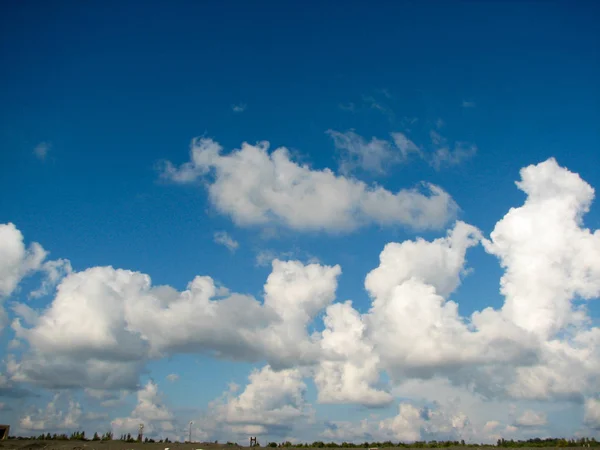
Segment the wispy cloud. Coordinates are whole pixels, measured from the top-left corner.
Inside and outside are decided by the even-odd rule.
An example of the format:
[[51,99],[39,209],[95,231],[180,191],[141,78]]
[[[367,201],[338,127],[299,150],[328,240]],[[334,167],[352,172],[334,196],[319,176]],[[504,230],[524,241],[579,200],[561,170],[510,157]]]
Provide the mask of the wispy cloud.
[[395,114],[393,110],[382,102],[374,98],[373,96],[363,95],[363,102],[367,104],[370,108],[378,111],[385,115],[390,121],[395,121]]
[[244,103],[239,103],[241,104],[232,105],[232,108],[233,112],[237,113],[241,113],[245,111],[247,109],[247,105]]
[[351,130],[344,132],[335,131],[330,129],[326,133],[332,137],[335,146],[339,153],[339,172],[347,175],[358,168],[376,174],[384,174],[388,166],[396,162],[399,156],[390,142],[373,137],[368,142],[361,136]]
[[434,149],[431,155],[430,164],[435,170],[439,170],[444,166],[455,166],[472,157],[476,154],[478,149],[476,145],[472,143],[461,141],[456,141],[453,146],[449,144],[448,139],[435,130],[430,130],[430,138]]
[[213,238],[215,243],[222,245],[229,249],[231,252],[235,252],[239,248],[239,243],[230,236],[227,232],[223,231],[215,232]]
[[308,264],[321,264],[319,258],[305,251],[301,251],[297,249],[286,251],[276,251],[272,249],[262,249],[256,254],[255,261],[255,265],[259,267],[266,267],[271,265],[272,261],[276,259],[284,261],[287,260],[299,260],[304,261]]
[[462,107],[465,108],[475,108],[476,106],[475,102],[471,101],[463,100],[462,103]]
[[172,373],[168,375],[167,374],[166,378],[168,381],[173,382],[177,381],[179,379],[179,375],[175,374],[176,373]]
[[44,161],[46,158],[51,148],[51,144],[47,142],[41,142],[34,148],[33,153],[39,160]]

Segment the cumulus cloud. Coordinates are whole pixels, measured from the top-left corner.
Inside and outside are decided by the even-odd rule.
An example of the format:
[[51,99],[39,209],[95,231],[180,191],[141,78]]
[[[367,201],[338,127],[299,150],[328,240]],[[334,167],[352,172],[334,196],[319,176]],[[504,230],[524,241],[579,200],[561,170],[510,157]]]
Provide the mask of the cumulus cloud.
[[[485,250],[499,258],[506,271],[500,284],[506,301],[500,311],[489,308],[474,312],[470,318],[460,317],[457,303],[449,299],[465,272],[465,252],[482,239],[481,232],[470,225],[458,221],[447,237],[429,242],[421,239],[388,244],[380,256],[380,265],[366,276],[365,287],[373,299],[369,313],[359,315],[350,304],[329,306],[325,319],[326,329],[323,333],[322,344],[331,348],[336,341],[335,320],[340,321],[339,342],[352,342],[356,355],[342,345],[337,346],[346,356],[322,354],[321,366],[337,367],[328,377],[316,375],[323,399],[346,398],[350,401],[367,403],[384,394],[373,387],[379,370],[385,370],[396,382],[413,377],[426,379],[438,375],[448,377],[452,382],[468,385],[487,397],[541,400],[546,399],[580,399],[598,386],[600,356],[597,351],[600,334],[598,328],[590,328],[586,309],[574,305],[575,298],[590,299],[599,296],[600,258],[599,235],[581,227],[581,217],[589,207],[594,192],[578,176],[561,167],[552,159],[522,170],[518,186],[528,194],[525,204],[510,211],[497,225],[489,239],[483,239]],[[366,361],[358,370],[347,371],[354,358]],[[360,391],[371,393],[361,399]],[[375,404],[387,401],[383,395]]]
[[149,275],[108,267],[97,267],[70,274],[60,282],[55,299],[29,327],[23,325],[20,318],[15,319],[12,326],[18,338],[28,343],[30,350],[20,361],[11,363],[11,376],[15,381],[36,383],[48,387],[85,387],[97,389],[135,389],[141,370],[148,359],[180,352],[208,353],[216,356],[255,361],[264,357],[277,367],[313,361],[318,355],[318,344],[309,337],[307,327],[321,310],[334,300],[340,268],[292,261],[284,262],[276,260],[264,288],[265,296],[263,304],[249,296],[234,293],[219,298],[218,290],[210,277],[196,277],[182,293],[168,286],[152,286]]
[[321,343],[322,353],[320,363],[315,375],[315,382],[318,388],[318,399],[320,403],[356,403],[368,406],[383,406],[390,403],[394,398],[384,390],[373,387],[379,379],[380,367],[378,354],[374,352],[374,346],[366,340],[366,327],[357,311],[352,308],[351,301],[343,304],[338,303],[328,307],[324,319],[325,329],[322,333]]
[[[305,378],[314,377],[319,403],[354,403],[370,407],[385,406],[398,397],[402,399],[396,416],[353,423],[330,422],[323,434],[332,438],[353,429],[353,436],[376,436],[380,439],[412,440],[443,436],[491,441],[497,436],[518,437],[532,429],[546,429],[548,418],[536,402],[567,401],[583,409],[585,424],[591,429],[599,428],[600,330],[591,319],[585,303],[600,296],[600,231],[587,229],[582,222],[594,198],[594,189],[578,176],[551,159],[522,169],[517,186],[527,195],[523,204],[508,211],[488,237],[472,225],[457,220],[443,237],[430,240],[420,238],[387,244],[381,252],[378,266],[367,274],[364,285],[370,299],[369,308],[360,313],[351,301],[335,301],[340,267],[274,259],[261,302],[251,296],[219,290],[210,276],[197,276],[182,292],[168,286],[153,286],[147,274],[102,266],[68,273],[58,283],[53,301],[43,311],[17,305],[12,309],[19,317],[12,324],[15,335],[29,347],[20,359],[7,357],[5,383],[27,382],[48,387],[84,387],[95,393],[110,389],[138,389],[140,373],[148,359],[189,352],[269,364],[251,375],[249,383],[239,395],[232,389],[214,404],[217,416],[232,433],[288,436],[292,422],[312,420],[311,407],[304,402]],[[465,317],[458,312],[457,289],[468,272],[467,253],[481,243],[489,256],[497,258],[504,272],[499,285],[505,302],[497,309],[489,307]],[[151,383],[138,393],[138,404],[146,405],[120,421],[122,427],[142,418],[142,411],[154,411],[158,429],[173,419],[157,398],[157,387]],[[4,251],[17,267],[28,266],[22,236],[9,226],[7,234],[17,251]],[[10,267],[2,271],[7,291],[14,291],[24,272]],[[522,414],[503,418],[515,399],[523,402]],[[323,318],[323,330],[309,332],[316,318]],[[30,427],[41,414],[30,414]],[[42,267],[43,257],[33,266]],[[382,372],[390,382],[382,382]],[[442,396],[448,401],[435,403]]]
[[168,375],[166,377],[168,381],[173,382],[177,381],[180,378],[178,374],[172,373]]
[[47,255],[47,253],[40,244],[34,242],[28,247],[25,246],[23,235],[12,222],[7,224],[0,224],[0,298],[4,298],[10,296],[14,291],[21,280],[26,276],[39,269]]
[[219,231],[215,232],[213,238],[215,243],[225,246],[229,251],[234,252],[238,249],[239,243],[234,239],[225,231]]
[[291,160],[287,149],[282,147],[268,153],[269,145],[266,141],[253,146],[245,142],[240,149],[222,156],[222,147],[212,139],[200,138],[192,141],[190,161],[178,167],[169,162],[165,163],[162,173],[163,177],[178,183],[189,183],[202,178],[206,183],[211,201],[220,212],[231,216],[237,225],[248,226],[275,223],[300,231],[351,231],[368,224],[377,224],[387,226],[405,226],[416,229],[434,229],[442,227],[456,213],[457,207],[449,194],[433,184],[423,184],[424,193],[415,188],[400,190],[396,194],[376,186],[370,187],[360,181],[336,175],[328,169],[314,171],[305,165],[299,165]]
[[515,420],[515,425],[519,427],[538,427],[543,426],[547,423],[547,419],[545,413],[538,412],[531,410],[526,410]]
[[[42,432],[73,430],[78,428],[82,415],[82,411],[79,403],[69,398],[64,394],[56,394],[44,409],[37,409],[33,412],[22,416],[19,421],[19,427],[25,431],[44,431]],[[65,408],[64,403],[68,403]]]
[[40,244],[35,242],[26,247],[24,241],[23,235],[12,222],[5,224],[0,224],[0,331],[6,325],[8,318],[3,306],[4,301],[13,294],[21,280],[27,276],[41,269],[47,253]]
[[596,430],[600,430],[600,400],[596,398],[588,398],[585,403],[584,408],[584,423],[590,428]]
[[247,108],[247,105],[243,103],[238,104],[232,105],[232,111],[236,113],[240,113],[244,112]]
[[439,406],[427,407],[419,407],[407,402],[400,402],[396,415],[382,420],[372,419],[364,419],[357,423],[345,421],[333,421],[326,424],[326,430],[321,434],[324,438],[339,442],[344,441],[390,441],[413,442],[426,439],[449,440],[458,440],[472,436],[472,428],[468,417],[460,411],[450,411]]
[[129,416],[116,418],[111,422],[112,428],[116,435],[127,433],[137,434],[140,424],[144,423],[144,435],[149,436],[157,436],[174,437],[176,432],[174,422],[174,415],[171,411],[164,403],[161,395],[158,390],[158,385],[149,380],[137,393],[137,404]]
[[254,370],[249,377],[249,382],[245,388],[239,395],[235,396],[235,391],[228,391],[219,399],[211,403],[209,407],[215,420],[226,427],[227,431],[245,436],[249,433],[255,435],[284,436],[291,431],[295,424],[302,420],[308,420],[314,412],[305,401],[306,386],[298,369],[290,369],[279,371],[275,371],[268,365],[259,370]]

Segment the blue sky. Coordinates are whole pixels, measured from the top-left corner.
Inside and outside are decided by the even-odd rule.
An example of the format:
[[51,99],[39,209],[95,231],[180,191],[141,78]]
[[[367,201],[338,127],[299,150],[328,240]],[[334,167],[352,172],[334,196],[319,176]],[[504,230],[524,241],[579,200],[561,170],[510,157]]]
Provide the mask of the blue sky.
[[[125,430],[147,421],[149,433],[184,436],[187,422],[194,419],[197,438],[245,441],[252,432],[265,440],[359,440],[382,438],[404,440],[461,436],[474,441],[535,434],[598,435],[600,412],[597,378],[600,356],[595,348],[600,277],[599,214],[589,189],[600,187],[600,87],[600,39],[595,27],[600,11],[594,2],[349,2],[343,8],[336,2],[212,2],[80,3],[25,2],[3,6],[0,30],[3,67],[0,86],[0,248],[0,296],[6,312],[1,336],[0,417],[24,435],[72,427]],[[214,301],[227,300],[221,309],[184,290],[196,276],[209,276],[221,290]],[[576,389],[565,379],[564,364],[582,369]],[[212,328],[236,320],[243,324],[239,333]],[[60,370],[79,375],[65,385],[55,379]],[[146,287],[141,274],[146,274],[159,291]],[[488,385],[490,371],[499,377],[494,388]],[[167,325],[157,332],[157,316]],[[48,254],[29,246],[37,241]],[[424,420],[427,404],[435,413]],[[41,295],[30,295],[45,282]],[[487,306],[495,312],[480,317]]]

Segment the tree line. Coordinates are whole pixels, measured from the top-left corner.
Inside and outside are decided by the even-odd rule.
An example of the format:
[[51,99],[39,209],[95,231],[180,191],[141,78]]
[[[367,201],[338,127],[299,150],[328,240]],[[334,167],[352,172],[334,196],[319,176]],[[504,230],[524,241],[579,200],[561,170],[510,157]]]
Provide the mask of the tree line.
[[[535,438],[524,440],[513,440],[499,439],[495,445],[467,443],[463,440],[459,441],[438,441],[434,440],[428,441],[419,441],[410,443],[386,441],[382,442],[367,442],[359,443],[345,442],[341,443],[317,441],[310,443],[301,443],[293,444],[288,441],[282,443],[272,442],[268,443],[267,447],[275,448],[279,447],[288,448],[390,448],[438,448],[461,447],[506,447],[510,448],[543,447],[600,447],[600,442],[593,437],[589,438],[584,437],[576,439],[554,438]],[[100,435],[96,432],[91,438],[86,437],[85,431],[75,431],[69,435],[67,434],[48,433],[37,436],[23,437],[8,436],[8,439],[23,440],[51,440],[98,441],[110,441],[117,440],[127,442],[138,442],[137,438],[128,433],[120,435],[119,439],[115,439],[112,430]],[[168,438],[157,440],[146,437],[144,443],[173,443]],[[233,446],[240,447],[237,443],[227,442],[227,446]],[[255,447],[260,447],[258,441]],[[218,444],[218,440],[213,443]]]
[[[86,431],[76,431],[68,435],[63,433],[59,434],[56,433],[52,434],[48,433],[37,436],[9,436],[8,439],[19,440],[49,440],[72,441],[110,441],[117,440],[131,443],[138,442],[138,439],[134,437],[129,433],[123,434],[118,439],[114,439],[114,435],[112,431],[109,431],[101,435],[96,432],[92,438],[87,438],[85,432]],[[157,440],[146,437],[143,442],[148,443],[152,443],[156,442],[163,443],[172,443],[168,438]]]

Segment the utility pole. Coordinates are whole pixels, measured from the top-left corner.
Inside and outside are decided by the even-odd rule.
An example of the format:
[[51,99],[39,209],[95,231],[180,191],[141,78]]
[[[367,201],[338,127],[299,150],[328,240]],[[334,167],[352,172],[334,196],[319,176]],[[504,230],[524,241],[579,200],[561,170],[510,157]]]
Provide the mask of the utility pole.
[[191,444],[192,440],[192,427],[193,421],[190,421],[189,424],[189,441]]

